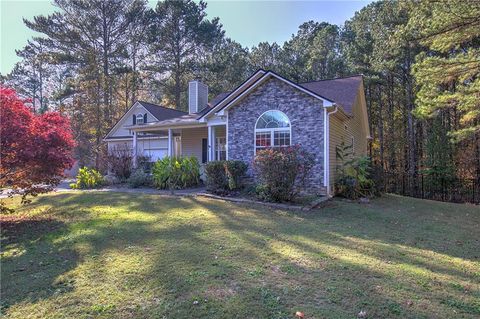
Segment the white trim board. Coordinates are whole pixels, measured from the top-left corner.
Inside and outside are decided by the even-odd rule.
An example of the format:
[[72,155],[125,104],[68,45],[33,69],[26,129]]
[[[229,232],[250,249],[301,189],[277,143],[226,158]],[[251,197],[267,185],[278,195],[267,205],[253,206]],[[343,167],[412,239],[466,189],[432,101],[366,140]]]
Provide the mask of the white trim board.
[[323,103],[323,107],[328,107],[332,106],[335,102],[327,99],[295,83],[290,81],[275,73],[270,70],[261,77],[249,87],[235,98],[229,102],[220,110],[216,114],[220,116],[224,115],[224,112],[228,110],[232,106],[243,97],[248,94],[254,89],[265,82],[265,81],[271,77],[273,77],[284,82],[285,83],[315,98],[320,99]]
[[[102,140],[106,142],[124,141],[129,141],[133,140],[133,134],[131,138],[108,138]],[[154,136],[150,137],[137,137],[138,140],[144,140],[161,139],[166,139],[169,137],[165,136]]]
[[254,83],[256,81],[263,76],[266,72],[265,70],[261,69],[259,69],[252,75],[248,78],[239,86],[233,91],[228,94],[225,98],[218,103],[210,110],[199,118],[200,123],[201,122],[205,122],[207,117],[213,113],[214,113],[226,104],[233,97],[238,93],[242,91],[243,88],[247,87],[252,84],[252,79]]
[[142,104],[137,101],[129,108],[129,109],[116,123],[105,136],[104,140],[108,139],[111,133],[115,131],[120,123],[122,122],[127,115],[131,115],[131,110],[132,112],[133,108],[137,106],[137,104],[141,106],[145,111],[155,119],[158,121],[158,118],[157,118],[145,108]]

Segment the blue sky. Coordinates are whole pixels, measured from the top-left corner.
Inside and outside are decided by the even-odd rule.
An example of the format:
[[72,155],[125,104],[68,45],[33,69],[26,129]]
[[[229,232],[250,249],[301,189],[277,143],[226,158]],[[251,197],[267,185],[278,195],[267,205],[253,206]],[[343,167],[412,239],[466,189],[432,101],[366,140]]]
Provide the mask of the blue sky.
[[[262,41],[282,43],[290,38],[292,34],[296,32],[299,25],[307,20],[324,21],[340,25],[346,20],[352,17],[354,13],[373,1],[338,1],[208,1],[207,13],[209,18],[218,16],[226,31],[226,35],[245,46],[251,47]],[[19,60],[15,53],[15,49],[21,49],[34,34],[23,23],[22,18],[30,19],[34,16],[42,14],[46,15],[51,13],[56,9],[48,0],[0,0],[0,73],[5,74],[11,71],[15,62]],[[154,6],[157,1],[150,1],[150,5]]]

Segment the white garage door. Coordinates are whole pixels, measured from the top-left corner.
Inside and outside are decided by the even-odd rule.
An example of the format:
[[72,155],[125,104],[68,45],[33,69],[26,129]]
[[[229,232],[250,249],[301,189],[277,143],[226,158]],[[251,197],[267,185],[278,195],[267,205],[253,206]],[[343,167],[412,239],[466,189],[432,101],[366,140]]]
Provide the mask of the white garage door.
[[145,155],[149,156],[152,162],[167,156],[168,150],[166,149],[145,149],[144,152]]

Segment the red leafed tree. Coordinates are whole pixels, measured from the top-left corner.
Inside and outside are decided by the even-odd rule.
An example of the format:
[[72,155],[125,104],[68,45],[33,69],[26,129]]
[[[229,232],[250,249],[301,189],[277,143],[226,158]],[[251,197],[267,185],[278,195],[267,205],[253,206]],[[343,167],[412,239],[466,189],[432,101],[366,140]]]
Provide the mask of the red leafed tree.
[[65,169],[70,168],[73,162],[73,152],[74,142],[68,118],[56,112],[50,112],[40,115],[34,114],[24,103],[25,101],[18,97],[14,90],[0,86],[0,139],[1,143],[0,156],[0,188],[6,188],[14,190],[9,194],[22,194],[24,202],[28,195],[34,195],[50,191],[61,179]]

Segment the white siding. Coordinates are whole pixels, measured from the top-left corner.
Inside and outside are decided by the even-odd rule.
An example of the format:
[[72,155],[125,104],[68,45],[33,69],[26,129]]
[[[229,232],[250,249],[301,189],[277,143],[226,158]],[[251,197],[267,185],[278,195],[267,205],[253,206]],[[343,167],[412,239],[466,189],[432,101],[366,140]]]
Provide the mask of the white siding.
[[137,103],[132,107],[132,108],[116,126],[116,129],[109,134],[109,137],[128,136],[132,136],[132,134],[129,130],[124,127],[126,126],[130,126],[134,123],[132,121],[133,114],[143,114],[147,113],[147,123],[155,122],[157,121],[141,104]]

